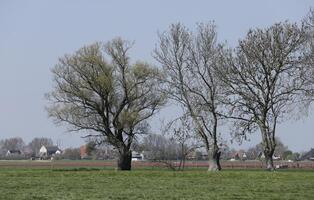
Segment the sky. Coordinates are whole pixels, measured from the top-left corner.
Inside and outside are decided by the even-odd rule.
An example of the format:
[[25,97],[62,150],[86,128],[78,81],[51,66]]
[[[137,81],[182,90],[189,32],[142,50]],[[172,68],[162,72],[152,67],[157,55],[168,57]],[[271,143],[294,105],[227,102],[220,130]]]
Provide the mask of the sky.
[[[53,83],[51,70],[57,62],[58,58],[68,53],[72,53],[79,48],[97,41],[108,41],[118,36],[136,42],[130,53],[133,61],[142,60],[158,65],[151,55],[156,43],[158,31],[162,32],[168,28],[171,23],[181,22],[187,26],[190,30],[194,30],[196,22],[204,22],[213,21],[217,24],[219,41],[226,41],[234,47],[250,28],[267,27],[274,23],[286,20],[293,22],[300,21],[314,5],[314,0],[228,0],[213,1],[197,0],[192,1],[178,0],[160,0],[156,1],[140,0],[125,1],[119,0],[109,0],[105,1],[59,0],[50,1],[34,0],[17,1],[13,0],[0,0],[0,140],[11,137],[22,137],[27,144],[33,137],[50,137],[62,147],[76,147],[84,143],[81,133],[68,133],[65,126],[56,126],[46,113],[45,108],[47,104],[44,94],[52,90]],[[305,151],[314,146],[314,114],[297,121],[293,120],[286,121],[280,124],[277,130],[277,134],[286,145],[293,151]],[[163,110],[151,120],[152,130],[158,132],[160,124],[160,119],[170,119],[176,116],[177,109],[171,106]],[[261,141],[259,133],[248,136],[251,141],[245,142],[239,147],[235,142],[232,146],[245,149]]]

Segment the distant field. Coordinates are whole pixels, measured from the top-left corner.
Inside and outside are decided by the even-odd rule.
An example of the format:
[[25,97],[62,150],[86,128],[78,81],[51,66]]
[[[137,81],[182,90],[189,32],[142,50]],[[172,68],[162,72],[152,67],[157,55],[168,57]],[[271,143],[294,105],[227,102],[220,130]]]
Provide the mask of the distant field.
[[293,170],[286,170],[274,172],[268,172],[261,170],[226,170],[216,173],[209,173],[204,170],[198,170],[179,172],[174,172],[167,170],[139,169],[127,172],[118,172],[113,170],[92,168],[35,169],[27,169],[17,168],[13,169],[5,168],[0,168],[0,199],[6,200],[35,199],[41,200],[62,199],[68,200],[107,199],[217,199],[290,199],[292,200],[313,199],[314,195],[314,171],[308,170],[299,171]]
[[[51,169],[60,168],[86,167],[93,168],[111,168],[111,169],[116,167],[116,161],[112,160],[107,161],[101,160],[57,160],[53,161],[49,160],[39,161],[38,160],[34,161],[28,160],[14,161],[0,160],[0,168],[47,168]],[[265,163],[258,161],[222,161],[221,163],[223,169],[261,169],[265,168]],[[275,162],[275,165],[284,165],[291,169],[314,169],[314,161],[304,161],[300,162],[295,162],[291,163],[287,162]],[[164,164],[159,162],[139,161],[132,161],[132,168],[148,168],[153,169],[162,167]],[[208,161],[186,161],[186,168],[206,168],[208,165]]]

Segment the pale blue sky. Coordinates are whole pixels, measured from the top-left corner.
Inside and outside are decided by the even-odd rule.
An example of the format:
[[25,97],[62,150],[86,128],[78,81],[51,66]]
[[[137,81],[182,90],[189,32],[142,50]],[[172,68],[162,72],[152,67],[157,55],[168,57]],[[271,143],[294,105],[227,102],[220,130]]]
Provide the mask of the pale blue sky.
[[[314,0],[236,0],[204,1],[164,0],[153,1],[143,0],[121,1],[117,0],[99,1],[58,0],[50,1],[28,1],[0,0],[0,139],[16,136],[22,137],[28,143],[33,137],[44,136],[63,141],[63,147],[80,145],[83,141],[79,138],[79,134],[65,133],[65,127],[56,127],[47,116],[44,107],[47,103],[44,97],[45,93],[51,90],[52,84],[52,78],[50,70],[56,63],[58,58],[66,53],[71,53],[82,46],[97,41],[107,41],[117,36],[136,42],[132,52],[134,60],[141,59],[156,64],[151,55],[153,49],[157,40],[157,31],[163,31],[172,23],[180,21],[192,29],[195,23],[214,20],[218,27],[219,40],[227,40],[231,45],[235,45],[238,39],[244,36],[247,30],[252,27],[264,27],[283,20],[300,21],[314,4]],[[310,117],[297,122],[288,121],[280,125],[278,129],[278,136],[293,150],[307,150],[314,146],[314,116]],[[173,109],[164,111],[152,121],[153,130],[157,130],[159,125],[158,118],[170,118],[175,116]],[[251,142],[245,142],[241,147],[246,148],[255,144],[260,140],[259,133],[251,136]]]

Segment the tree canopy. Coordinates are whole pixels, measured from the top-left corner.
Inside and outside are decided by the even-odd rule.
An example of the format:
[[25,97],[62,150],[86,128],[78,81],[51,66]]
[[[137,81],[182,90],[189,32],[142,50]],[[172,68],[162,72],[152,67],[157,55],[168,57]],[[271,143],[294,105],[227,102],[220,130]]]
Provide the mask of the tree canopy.
[[225,101],[226,105],[229,105],[229,117],[234,119],[234,133],[239,136],[244,136],[248,133],[259,129],[261,133],[265,156],[268,163],[268,168],[274,169],[272,158],[276,145],[275,136],[277,124],[291,115],[297,106],[303,102],[304,98],[304,93],[308,88],[308,79],[303,78],[311,67],[308,61],[312,57],[308,47],[308,39],[305,26],[285,22],[276,24],[264,29],[258,29],[250,30],[244,39],[240,40],[237,48],[224,57],[225,61],[225,67],[219,74],[225,85],[228,97]]
[[[142,134],[147,124],[146,120],[152,116],[163,105],[165,101],[164,95],[159,91],[159,80],[161,75],[157,69],[144,62],[130,63],[129,51],[132,46],[130,42],[118,38],[104,44],[99,42],[82,48],[71,55],[66,55],[59,59],[58,63],[52,70],[55,87],[47,96],[51,103],[48,109],[49,115],[54,118],[57,123],[65,123],[69,125],[69,130],[74,131],[79,131],[83,130],[87,131],[88,136],[100,138],[116,147],[120,154],[118,169],[130,169],[131,155],[130,148],[136,134]],[[108,57],[112,60],[107,61]]]

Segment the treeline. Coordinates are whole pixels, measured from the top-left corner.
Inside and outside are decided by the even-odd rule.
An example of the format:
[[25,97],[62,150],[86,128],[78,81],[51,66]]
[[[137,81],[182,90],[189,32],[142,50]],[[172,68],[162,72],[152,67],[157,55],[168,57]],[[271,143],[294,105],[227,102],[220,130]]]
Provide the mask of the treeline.
[[12,137],[14,138],[9,138],[1,140],[0,141],[0,157],[3,159],[11,159],[9,158],[16,159],[23,159],[28,158],[35,157],[39,155],[39,151],[42,146],[42,145],[49,146],[53,146],[53,140],[49,138],[41,137],[37,137],[27,144],[26,144],[22,138],[18,137]]
[[[200,141],[195,140],[195,138],[189,138],[183,141],[170,134],[148,134],[139,141],[136,141],[133,145],[133,154],[132,158],[137,160],[146,161],[166,163],[173,166],[177,166],[179,169],[183,169],[185,161],[189,160],[192,161],[201,161],[208,160],[208,155]],[[221,159],[226,161],[239,160],[243,161],[250,160],[258,160],[263,161],[264,157],[263,152],[263,145],[260,143],[247,149],[235,149],[230,147],[225,144],[220,147],[221,151]],[[90,159],[112,160],[116,158],[118,152],[111,145],[105,144],[97,145],[97,143],[92,141],[87,144],[87,158]],[[294,152],[289,149],[288,146],[284,145],[279,138],[276,138],[276,148],[274,153],[274,157],[276,160],[293,162],[302,160],[302,155],[307,152]]]
[[[302,21],[295,23],[286,21],[277,23],[265,28],[256,28],[248,30],[246,36],[240,39],[234,49],[225,42],[218,42],[216,25],[212,23],[198,23],[195,30],[190,30],[181,23],[171,24],[168,30],[159,33],[155,48],[152,54],[156,61],[160,64],[160,68],[156,68],[145,62],[132,63],[128,54],[134,43],[117,38],[105,43],[100,42],[85,46],[72,54],[67,54],[61,58],[53,69],[54,90],[47,95],[49,102],[49,115],[58,123],[67,124],[70,131],[88,131],[87,137],[94,138],[103,143],[110,143],[117,150],[118,170],[130,170],[134,142],[149,130],[148,120],[168,103],[177,104],[182,110],[182,116],[170,122],[167,130],[173,130],[178,144],[190,137],[196,138],[207,152],[210,171],[221,170],[220,161],[223,152],[221,144],[225,140],[235,139],[240,140],[246,139],[248,134],[260,132],[262,140],[261,145],[267,169],[275,170],[273,159],[277,144],[276,133],[278,124],[293,117],[302,116],[309,108],[313,100],[314,90],[314,11],[310,11]],[[230,127],[231,137],[223,138],[221,132]]]
[[[195,140],[193,137],[189,137],[178,139],[176,135],[168,133],[169,134],[149,134],[145,136],[139,141],[133,143],[133,153],[140,154],[140,160],[165,163],[171,166],[175,166],[179,169],[183,169],[186,160],[200,161],[208,159],[208,155],[200,141]],[[22,138],[16,137],[12,138],[4,139],[0,141],[0,159],[15,159],[43,159],[39,153],[39,150],[43,145],[47,147],[51,146],[55,146],[51,138],[39,137],[35,138],[27,144],[23,140]],[[85,145],[75,148],[69,148],[63,149],[61,154],[51,156],[58,160],[63,159],[78,160],[82,159],[99,160],[112,160],[116,159],[118,152],[112,145],[105,143],[98,144],[97,141],[89,140]],[[261,143],[246,150],[230,148],[229,146],[225,145],[221,146],[221,160],[262,160],[263,146]],[[277,138],[276,141],[277,143],[274,155],[280,160],[284,160],[299,161],[304,152],[293,152]],[[85,147],[83,155],[81,150],[82,146]]]
[[80,149],[78,148],[68,148],[64,149],[60,155],[56,155],[46,156],[40,155],[40,148],[43,146],[48,147],[55,146],[59,146],[56,144],[54,144],[52,139],[51,138],[41,137],[37,137],[32,139],[27,145],[22,138],[18,137],[12,137],[14,138],[9,138],[0,140],[0,159],[4,160],[33,159],[51,159],[52,156],[56,159],[80,159]]
[[[144,137],[145,138],[132,149],[138,152],[144,152],[144,160],[155,161],[166,161],[203,160],[208,160],[208,155],[201,143],[194,140],[193,142],[185,140],[185,143],[180,143],[172,137],[167,136],[158,134],[150,134]],[[264,158],[263,151],[263,145],[260,143],[245,150],[232,148],[226,145],[221,146],[221,160],[231,160],[233,159],[238,160],[261,160]],[[301,157],[305,152],[294,152],[290,150],[288,146],[284,145],[278,137],[276,140],[276,148],[274,153],[274,157],[278,160],[284,160],[299,161]]]

